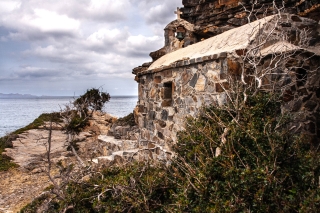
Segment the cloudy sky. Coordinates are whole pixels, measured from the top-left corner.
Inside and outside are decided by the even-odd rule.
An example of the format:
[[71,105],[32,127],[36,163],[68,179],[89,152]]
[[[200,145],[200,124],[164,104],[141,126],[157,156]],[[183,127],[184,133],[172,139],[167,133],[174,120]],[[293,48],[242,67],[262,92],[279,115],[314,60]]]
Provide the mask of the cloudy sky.
[[0,0],[0,93],[15,93],[39,95],[81,95],[89,88],[102,86],[104,90],[113,95],[137,95],[137,84],[133,79],[132,68],[150,61],[149,53],[162,47],[164,43],[163,36],[163,29],[168,23],[176,18],[174,14],[176,7],[182,7],[181,0],[38,0]]

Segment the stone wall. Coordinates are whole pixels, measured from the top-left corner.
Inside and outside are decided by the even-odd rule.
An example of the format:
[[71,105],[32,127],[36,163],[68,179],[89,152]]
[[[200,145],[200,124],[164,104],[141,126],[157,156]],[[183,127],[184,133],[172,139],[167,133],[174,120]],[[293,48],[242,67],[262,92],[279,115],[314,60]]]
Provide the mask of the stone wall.
[[[182,11],[181,18],[183,19],[173,21],[172,23],[179,22],[189,22],[188,25],[192,25],[192,33],[190,33],[190,39],[186,39],[186,46],[220,34],[248,23],[248,17],[251,10],[250,21],[253,21],[266,16],[278,13],[273,4],[273,0],[258,0],[256,5],[253,8],[252,3],[254,1],[244,0],[181,0],[184,7],[179,9]],[[277,8],[282,8],[281,11],[286,13],[295,14],[303,17],[310,18],[317,21],[320,21],[320,4],[318,0],[275,0]],[[172,34],[172,32],[166,31],[169,26],[170,29],[170,24],[165,28],[165,45],[164,47],[156,51],[150,53],[153,62],[164,55],[165,55],[181,47],[180,42],[178,42]],[[143,70],[147,70],[151,63],[146,63],[133,69],[133,75]],[[171,45],[168,39],[171,35]],[[175,48],[178,44],[179,47]]]
[[[164,47],[156,51],[150,53],[150,57],[152,58],[153,62],[164,55],[179,49],[186,47],[195,43],[197,43],[197,39],[195,38],[194,31],[194,25],[182,19],[178,19],[173,21],[166,26],[164,30],[164,34],[165,42]],[[177,33],[178,31],[182,32],[182,36],[179,40],[177,37]]]
[[[320,25],[311,19],[303,18],[290,14],[283,14],[279,16],[270,16],[197,43],[165,55],[147,67],[143,67],[136,73],[136,79],[139,85],[139,100],[135,112],[135,117],[140,129],[141,139],[163,146],[169,146],[177,141],[177,132],[183,129],[186,116],[196,117],[203,106],[214,104],[221,105],[226,101],[225,91],[229,89],[232,84],[240,80],[239,75],[243,72],[252,76],[246,75],[245,81],[261,82],[262,88],[267,91],[275,89],[283,91],[283,111],[290,111],[294,116],[292,130],[300,133],[309,135],[313,141],[319,141],[320,117],[319,96],[320,62],[319,57]],[[306,36],[303,32],[308,32],[310,40]],[[253,74],[258,78],[254,79]]]
[[[182,0],[184,7],[180,10],[184,13],[180,16],[187,21],[195,25],[195,33],[199,41],[203,38],[205,39],[243,25],[248,23],[248,16],[250,11],[252,10],[251,21],[270,15],[277,13],[277,11],[273,5],[273,0],[258,0],[256,5],[252,8],[252,1],[246,0]],[[277,7],[282,8],[283,7],[282,2],[285,2],[283,12],[284,12],[306,17],[319,21],[320,19],[320,3],[316,0],[310,0],[306,1],[302,0],[288,0],[284,1],[280,0],[275,0]],[[249,11],[245,12],[245,7]]]
[[302,54],[298,54],[295,58],[295,60],[290,60],[287,65],[293,67],[290,73],[290,80],[288,84],[285,88],[283,98],[283,103],[282,110],[290,112],[294,121],[292,125],[292,132],[298,132],[302,134],[306,135],[313,145],[319,146],[320,142],[320,57],[309,53]]
[[228,64],[227,53],[222,53],[224,54],[208,56],[201,58],[176,62],[173,68],[159,70],[146,74],[141,74],[139,81],[139,100],[136,110],[136,114],[141,132],[142,139],[154,142],[163,146],[176,141],[176,133],[183,129],[186,116],[197,116],[202,106],[208,105],[214,103],[223,104],[225,98],[223,92],[227,84],[226,76],[228,68]]
[[[226,99],[225,91],[229,89],[230,76],[234,76],[233,80],[239,79],[241,64],[232,54],[222,53],[221,54],[202,57],[197,59],[185,60],[179,61],[168,67],[139,74],[139,99],[135,114],[138,121],[141,134],[141,139],[164,146],[170,147],[177,139],[177,132],[183,130],[186,117],[196,117],[203,106],[213,105],[211,104],[221,105],[225,103]],[[289,111],[293,115],[294,121],[292,125],[292,131],[308,135],[314,143],[320,142],[320,57],[308,52],[302,53],[298,52],[291,56],[293,60],[284,61],[285,64],[278,67],[287,66],[289,70],[283,71],[285,72],[278,75],[283,77],[277,79],[281,84],[279,88],[283,90],[283,111]],[[269,64],[269,55],[262,61],[261,68]],[[263,82],[269,83],[271,78],[267,77]],[[265,90],[270,89],[266,85]]]

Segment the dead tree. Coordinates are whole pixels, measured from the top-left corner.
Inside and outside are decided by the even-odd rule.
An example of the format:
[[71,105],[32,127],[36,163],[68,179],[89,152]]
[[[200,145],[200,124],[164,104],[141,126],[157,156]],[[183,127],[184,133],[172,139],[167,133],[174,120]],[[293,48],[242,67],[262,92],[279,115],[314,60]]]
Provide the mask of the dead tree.
[[[91,167],[87,165],[77,152],[76,148],[77,144],[76,136],[87,126],[95,111],[101,111],[104,105],[110,98],[109,94],[101,91],[100,89],[91,89],[74,101],[67,105],[61,110],[60,115],[62,119],[62,123],[56,124],[61,126],[63,131],[67,134],[66,143],[67,150],[69,148],[76,158],[79,166],[77,167],[72,164],[66,164],[60,161],[54,165],[51,158],[52,136],[52,127],[53,123],[51,119],[47,128],[48,132],[48,138],[45,145],[47,150],[46,156],[47,164],[47,170],[46,172],[52,184],[51,193],[59,200],[65,201],[66,198],[64,193],[68,184],[72,181],[75,182],[79,182],[84,176],[92,173]],[[59,174],[53,176],[53,167],[58,168]],[[74,208],[72,206],[67,206],[63,212]]]

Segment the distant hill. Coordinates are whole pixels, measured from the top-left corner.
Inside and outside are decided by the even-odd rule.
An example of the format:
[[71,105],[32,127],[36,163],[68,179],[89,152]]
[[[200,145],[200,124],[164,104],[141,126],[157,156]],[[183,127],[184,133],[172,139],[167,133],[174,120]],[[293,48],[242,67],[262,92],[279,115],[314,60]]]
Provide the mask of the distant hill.
[[[0,99],[24,99],[37,98],[42,99],[59,98],[70,98],[70,99],[74,98],[78,98],[80,96],[53,96],[45,95],[39,96],[28,94],[11,93],[9,94],[0,93]],[[137,97],[139,96],[125,95],[114,95],[116,96],[112,96],[112,98],[124,98]]]
[[22,98],[37,98],[40,96],[37,96],[29,94],[17,94],[19,93],[12,94],[14,93],[6,94],[0,93],[0,98],[3,99],[7,99]]
[[39,96],[28,94],[24,94],[14,93],[6,94],[0,93],[0,99],[42,99],[59,98],[75,98],[78,96],[72,97],[74,96],[49,96],[45,95]]

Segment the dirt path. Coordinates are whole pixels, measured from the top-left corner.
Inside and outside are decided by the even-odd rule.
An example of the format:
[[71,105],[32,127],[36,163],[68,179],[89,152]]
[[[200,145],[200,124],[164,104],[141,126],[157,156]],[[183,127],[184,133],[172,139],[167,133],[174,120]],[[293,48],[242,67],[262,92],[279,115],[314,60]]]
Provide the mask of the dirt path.
[[[9,171],[0,173],[0,213],[5,212],[6,213],[13,212],[15,213],[43,192],[46,187],[50,185],[50,182],[45,172],[46,160],[46,142],[48,139],[48,131],[41,129],[33,129],[20,134],[18,139],[13,142],[13,149],[7,149],[5,154],[13,158],[15,163],[17,163],[20,167]],[[57,159],[61,158],[66,152],[64,144],[66,136],[65,134],[58,130],[53,130],[52,135],[52,155]]]
[[[46,143],[48,139],[48,131],[43,129],[33,129],[20,134],[18,139],[12,142],[14,147],[6,150],[5,154],[11,157],[15,163],[17,163],[20,167],[9,171],[0,173],[0,213],[4,212],[6,213],[13,212],[15,213],[42,193],[44,189],[50,185],[51,183],[45,172],[47,163],[46,154]],[[63,159],[69,153],[66,149],[65,142],[66,136],[61,130],[52,130],[52,149],[51,153],[52,161],[56,163],[59,159]],[[85,136],[81,136],[85,140]]]
[[[16,169],[12,169],[6,172],[0,172],[0,213],[14,213],[18,212],[26,205],[41,194],[51,183],[46,173],[47,163],[46,153],[47,151],[46,146],[48,139],[48,130],[42,129],[31,129],[19,135],[19,138],[12,142],[13,144],[13,148],[7,148],[5,154],[11,157],[20,167]],[[95,115],[93,120],[86,130],[76,137],[79,147],[79,155],[84,159],[92,159],[92,157],[100,156],[104,154],[104,150],[97,138],[102,133],[106,134],[109,130],[113,120],[115,119],[110,116],[111,115],[104,114],[100,115]],[[51,159],[53,163],[57,163],[59,160],[71,162],[75,164],[77,163],[75,158],[67,148],[65,143],[66,139],[66,135],[60,130],[53,130],[52,133]]]
[[38,173],[26,172],[21,171],[21,169],[13,169],[7,172],[0,172],[0,213],[15,213],[19,211],[23,207],[27,204],[31,202],[34,198],[41,194],[46,187],[50,185],[50,182],[46,174],[42,172]]

